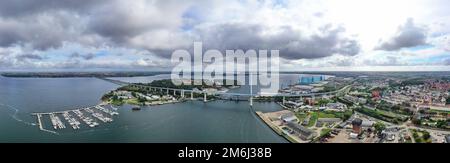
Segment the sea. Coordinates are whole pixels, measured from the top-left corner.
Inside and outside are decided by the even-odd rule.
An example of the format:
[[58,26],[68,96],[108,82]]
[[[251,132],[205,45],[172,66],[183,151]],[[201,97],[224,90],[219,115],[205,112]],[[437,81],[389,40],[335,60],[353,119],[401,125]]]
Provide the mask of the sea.
[[[190,101],[179,103],[144,107],[139,111],[133,111],[131,105],[115,106],[120,115],[114,117],[114,121],[109,123],[102,123],[93,129],[83,124],[79,130],[73,130],[67,122],[60,116],[68,128],[56,130],[56,133],[41,131],[37,125],[37,117],[30,114],[40,112],[50,112],[70,110],[93,106],[99,104],[102,95],[120,86],[97,78],[16,78],[0,77],[0,142],[5,143],[105,143],[288,143],[285,139],[277,134],[262,121],[257,116],[252,110],[266,112],[282,110],[280,106],[272,102],[255,102],[252,109],[247,101],[228,101],[218,100],[205,103],[201,101]],[[171,77],[166,74],[138,77],[120,77],[112,79],[130,82],[150,82],[154,80],[167,79]],[[280,76],[282,83],[292,83],[298,81],[298,74],[286,74]],[[50,119],[44,116],[43,123],[46,129],[53,130]],[[249,86],[243,86],[232,91],[244,93],[249,93]]]

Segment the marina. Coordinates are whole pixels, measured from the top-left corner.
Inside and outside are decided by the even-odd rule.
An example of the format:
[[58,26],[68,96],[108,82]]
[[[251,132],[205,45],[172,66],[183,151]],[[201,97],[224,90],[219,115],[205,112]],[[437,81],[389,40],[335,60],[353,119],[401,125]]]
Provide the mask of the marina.
[[[78,109],[54,112],[42,113],[32,113],[32,115],[36,116],[39,129],[47,132],[56,133],[55,130],[66,129],[66,122],[70,125],[73,130],[81,129],[82,122],[88,126],[88,127],[93,128],[98,126],[101,124],[98,122],[108,123],[113,122],[113,118],[115,115],[119,115],[115,108],[108,109],[100,105],[96,106]],[[48,115],[52,126],[53,130],[45,129],[43,122],[44,115]],[[65,121],[62,120],[61,117],[62,116]]]

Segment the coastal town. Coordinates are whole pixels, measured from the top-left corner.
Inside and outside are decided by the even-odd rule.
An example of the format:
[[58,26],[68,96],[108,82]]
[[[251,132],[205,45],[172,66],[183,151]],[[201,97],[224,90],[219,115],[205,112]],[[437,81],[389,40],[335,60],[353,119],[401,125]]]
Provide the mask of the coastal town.
[[279,103],[285,110],[273,112],[256,112],[272,129],[292,142],[305,143],[309,142],[318,143],[446,143],[450,142],[450,102],[449,98],[450,82],[446,80],[419,78],[404,78],[388,77],[384,78],[363,76],[350,78],[330,77],[326,79],[322,76],[313,75],[305,77],[300,77],[299,82],[279,91],[297,93],[307,93],[322,90],[328,85],[347,85],[335,87],[341,89],[336,94],[329,96],[314,97],[314,96],[305,97],[285,98]]

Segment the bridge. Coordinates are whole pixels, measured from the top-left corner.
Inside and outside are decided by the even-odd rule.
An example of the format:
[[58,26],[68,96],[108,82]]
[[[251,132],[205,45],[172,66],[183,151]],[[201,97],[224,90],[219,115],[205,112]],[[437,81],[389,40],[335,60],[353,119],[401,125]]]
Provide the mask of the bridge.
[[163,92],[165,91],[167,95],[171,92],[173,92],[173,95],[177,95],[178,91],[182,98],[186,98],[186,92],[189,96],[190,93],[190,99],[194,101],[194,93],[199,94],[203,94],[203,101],[206,102],[208,101],[207,96],[210,95],[216,96],[217,95],[224,95],[238,97],[248,97],[248,99],[250,106],[253,106],[253,98],[256,97],[266,96],[269,97],[282,97],[284,105],[286,97],[291,98],[297,97],[301,98],[306,97],[313,97],[311,98],[319,97],[335,95],[344,91],[348,89],[350,85],[346,86],[339,90],[329,92],[315,93],[299,94],[277,93],[265,93],[261,94],[261,93],[256,94],[250,93],[243,93],[221,92],[211,92],[199,90],[191,90],[171,88],[151,86],[137,83],[133,83],[117,80],[105,78],[98,78],[121,86],[131,85],[140,89],[146,89],[152,91],[158,91]]

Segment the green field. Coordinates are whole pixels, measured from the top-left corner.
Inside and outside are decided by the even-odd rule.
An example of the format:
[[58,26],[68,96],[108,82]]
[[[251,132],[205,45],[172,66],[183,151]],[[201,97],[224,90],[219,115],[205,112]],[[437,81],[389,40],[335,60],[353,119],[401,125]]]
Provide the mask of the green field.
[[295,112],[296,117],[298,118],[300,123],[307,117],[307,114],[303,113],[301,113],[297,112],[296,114]]
[[348,110],[344,112],[328,111],[323,111],[319,112],[318,118],[339,118],[343,120],[348,120],[346,119],[350,118],[353,113],[351,110]]
[[321,137],[329,133],[330,131],[331,133],[331,129],[329,128],[323,128],[320,133],[320,137]]
[[408,119],[404,116],[401,116],[394,113],[382,110],[376,109],[374,109],[374,110],[363,107],[359,108],[357,108],[356,111],[358,111],[366,115],[382,120],[394,123],[398,123],[397,124],[402,121],[406,121]]
[[314,126],[318,118],[318,113],[317,112],[313,112],[309,115],[311,115],[311,117],[308,125],[306,126],[310,127]]

